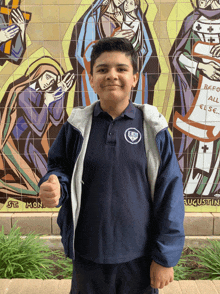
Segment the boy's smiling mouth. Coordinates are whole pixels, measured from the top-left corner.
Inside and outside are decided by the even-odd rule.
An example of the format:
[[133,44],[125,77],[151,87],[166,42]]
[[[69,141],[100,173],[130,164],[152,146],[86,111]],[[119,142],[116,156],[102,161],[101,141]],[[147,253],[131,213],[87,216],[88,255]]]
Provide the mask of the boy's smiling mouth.
[[104,85],[103,88],[108,87],[122,87],[122,85],[116,84],[106,84],[108,85]]

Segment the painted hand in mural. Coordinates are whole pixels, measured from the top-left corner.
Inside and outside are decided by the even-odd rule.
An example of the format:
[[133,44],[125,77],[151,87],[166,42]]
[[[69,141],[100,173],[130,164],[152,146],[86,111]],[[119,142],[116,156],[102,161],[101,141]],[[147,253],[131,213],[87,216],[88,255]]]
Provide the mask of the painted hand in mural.
[[59,202],[60,194],[60,184],[57,176],[52,174],[48,179],[47,181],[43,183],[40,187],[39,195],[43,205],[49,208],[53,208],[57,206]]
[[172,267],[168,268],[162,266],[158,264],[154,261],[152,261],[150,269],[150,273],[151,285],[152,288],[157,288],[161,289],[168,285],[168,284],[174,280],[174,272]]
[[215,80],[220,80],[220,66],[214,62],[206,63],[200,62],[198,65],[198,69],[202,71],[204,75],[208,77],[209,79],[213,80],[217,81]]
[[10,26],[5,29],[1,29],[0,32],[0,41],[1,43],[6,42],[11,39],[15,37],[14,36],[19,32],[19,27],[15,25],[12,25]]
[[121,38],[125,38],[129,40],[129,41],[134,37],[135,33],[133,30],[118,30],[114,35],[114,37]]
[[13,22],[14,23],[20,28],[21,32],[22,40],[24,40],[25,33],[26,27],[26,23],[23,15],[20,9],[18,7],[17,9],[13,9],[11,13],[11,17]]
[[[46,90],[48,91],[44,93],[44,98],[45,98],[44,102],[46,105],[48,107],[50,103],[59,99],[72,87],[75,75],[68,72],[61,79],[61,76],[58,76],[57,79],[57,88],[54,92],[50,93],[51,87]],[[54,81],[51,82],[54,83]]]
[[59,86],[62,90],[62,92],[66,92],[72,87],[75,75],[74,74],[73,72],[72,75],[70,72],[66,73],[63,77],[61,81],[61,76],[58,76],[58,80],[57,82],[58,88]]

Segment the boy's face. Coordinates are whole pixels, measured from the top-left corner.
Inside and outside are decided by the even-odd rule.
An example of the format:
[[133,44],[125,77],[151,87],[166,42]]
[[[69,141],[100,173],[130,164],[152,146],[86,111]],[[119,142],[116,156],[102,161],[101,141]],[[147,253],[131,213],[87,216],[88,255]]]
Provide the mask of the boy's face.
[[93,69],[93,75],[90,75],[90,83],[94,91],[99,97],[101,103],[105,101],[120,102],[130,99],[130,94],[132,87],[135,87],[138,80],[139,74],[133,74],[133,68],[130,57],[125,55],[125,53],[121,52],[104,52],[97,58],[94,64]]
[[134,0],[126,0],[124,3],[124,8],[125,12],[129,13],[130,12],[134,11],[137,7],[137,5],[136,5]]

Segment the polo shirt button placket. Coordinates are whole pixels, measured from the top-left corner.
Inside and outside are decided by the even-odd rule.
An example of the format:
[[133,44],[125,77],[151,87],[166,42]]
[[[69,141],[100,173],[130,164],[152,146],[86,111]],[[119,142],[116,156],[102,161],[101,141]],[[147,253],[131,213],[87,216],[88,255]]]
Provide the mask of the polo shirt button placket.
[[111,145],[115,145],[116,141],[115,143],[115,133],[113,129],[114,127],[114,122],[112,122],[114,121],[110,122],[108,129],[107,137],[107,141],[106,143]]

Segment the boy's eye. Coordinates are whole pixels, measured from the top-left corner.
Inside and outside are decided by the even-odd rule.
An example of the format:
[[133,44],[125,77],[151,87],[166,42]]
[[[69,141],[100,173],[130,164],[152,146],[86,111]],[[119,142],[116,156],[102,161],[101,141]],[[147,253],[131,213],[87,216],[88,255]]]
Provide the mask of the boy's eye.
[[106,69],[102,68],[104,69],[101,68],[97,70],[99,71],[98,72],[102,73],[106,72]]
[[120,68],[119,67],[118,71],[122,72],[127,70],[124,68]]

